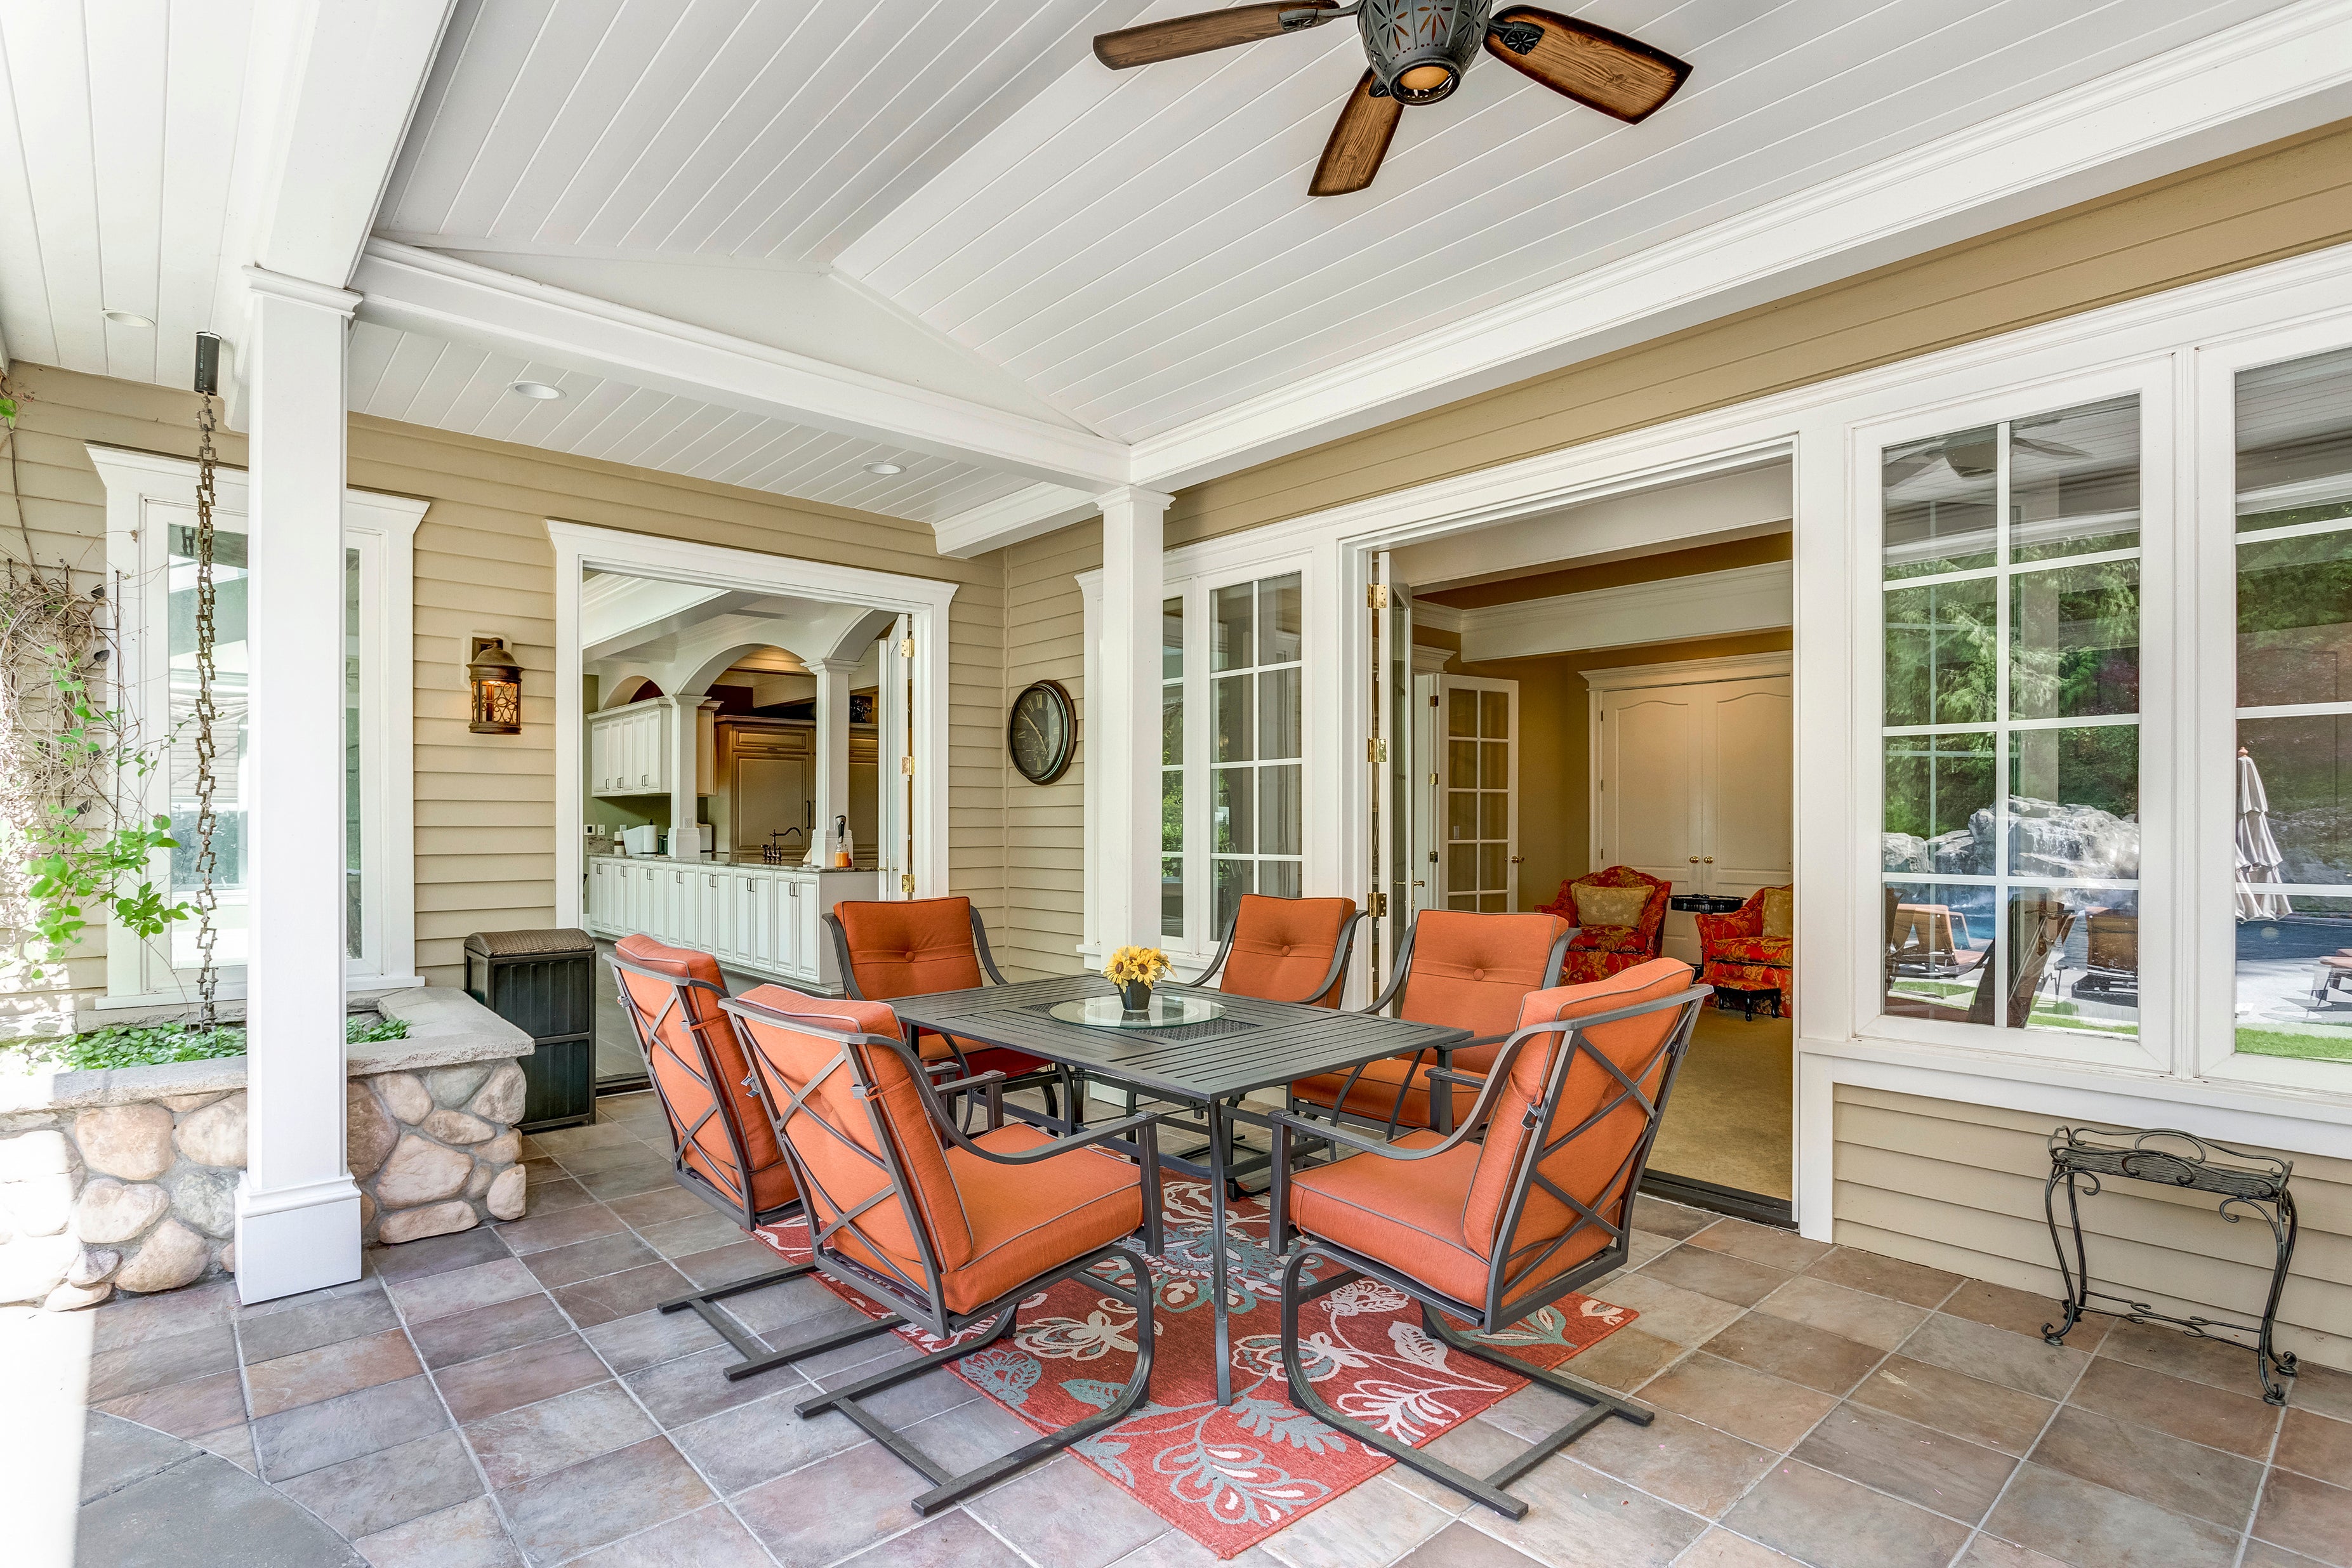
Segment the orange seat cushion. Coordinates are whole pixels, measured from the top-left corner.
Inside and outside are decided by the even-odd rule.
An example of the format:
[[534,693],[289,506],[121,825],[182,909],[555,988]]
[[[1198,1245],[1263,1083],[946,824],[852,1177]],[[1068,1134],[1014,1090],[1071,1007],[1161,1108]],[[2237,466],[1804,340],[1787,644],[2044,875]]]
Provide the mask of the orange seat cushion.
[[901,997],[975,988],[984,984],[972,934],[971,903],[966,897],[947,897],[920,900],[877,902],[842,901],[832,910],[845,937],[856,988],[863,999],[883,1001]]
[[[1136,1231],[1144,1223],[1140,1180],[1136,1166],[1094,1148],[1076,1149],[1029,1166],[1001,1166],[951,1145],[945,1156],[959,1187],[972,1235],[972,1259],[943,1276],[943,1292],[950,1311],[965,1312],[1019,1290],[1036,1277]],[[973,1139],[982,1148],[1009,1153],[1037,1147],[1053,1140],[1034,1127],[1013,1123]]]
[[1243,895],[1236,912],[1230,950],[1219,983],[1221,991],[1273,1000],[1337,1007],[1341,981],[1338,979],[1319,996],[1311,994],[1324,979],[1356,914],[1355,902],[1348,898],[1283,898],[1252,894]]
[[[781,1150],[765,1104],[744,1085],[751,1071],[731,1020],[718,1007],[711,992],[668,984],[623,971],[620,977],[633,1004],[656,1030],[648,1058],[649,1077],[673,1122],[673,1141],[682,1163],[731,1202],[743,1203],[740,1172],[748,1167],[755,1218],[792,1203],[799,1197],[789,1163]],[[706,953],[667,946],[648,936],[632,934],[616,944],[615,952],[625,960],[678,979],[698,979],[725,989],[717,959]],[[716,1100],[709,1080],[713,1075],[730,1101],[735,1131],[730,1132],[726,1114],[708,1115]],[[691,1139],[681,1142],[683,1132],[701,1122]],[[701,1046],[710,1052],[707,1067]]]
[[[1497,1251],[1506,1251],[1506,1287],[1512,1292],[1529,1291],[1596,1255],[1613,1239],[1538,1187],[1532,1187],[1510,1238],[1496,1235],[1528,1133],[1524,1119],[1542,1097],[1564,1034],[1530,1036],[1518,1049],[1482,1145],[1466,1142],[1442,1155],[1414,1162],[1362,1154],[1293,1177],[1289,1212],[1300,1230],[1380,1262],[1467,1304],[1483,1301]],[[1543,1162],[1543,1176],[1616,1224],[1624,1224],[1632,1170],[1625,1158],[1649,1129],[1649,1116],[1629,1100]],[[1674,997],[1689,988],[1691,969],[1678,961],[1660,958],[1598,982],[1538,991],[1525,998],[1517,1023],[1522,1028]],[[1591,1030],[1587,1041],[1635,1079],[1654,1101],[1662,1086],[1668,1059],[1656,1049],[1682,1015],[1667,1009]],[[1622,1089],[1616,1079],[1581,1053],[1570,1064],[1547,1140],[1577,1126]],[[1443,1140],[1419,1130],[1395,1140],[1401,1149],[1429,1148]],[[1548,1253],[1543,1249],[1580,1224],[1582,1228]]]
[[[1367,1064],[1352,1089],[1347,1090],[1344,1110],[1350,1115],[1386,1122],[1394,1111],[1399,1127],[1431,1127],[1430,1074],[1434,1053],[1427,1053],[1417,1067],[1410,1057],[1392,1057]],[[1326,1072],[1291,1084],[1292,1092],[1301,1102],[1327,1108],[1334,1107],[1348,1082],[1348,1071]],[[1453,1091],[1455,1124],[1468,1115],[1475,1101],[1476,1089],[1456,1085]],[[1475,1071],[1480,1068],[1457,1061],[1456,1071]],[[1489,1047],[1469,1054],[1491,1057],[1494,1048]],[[1403,1092],[1403,1107],[1397,1111],[1399,1089]],[[1404,1082],[1410,1068],[1411,1082]]]

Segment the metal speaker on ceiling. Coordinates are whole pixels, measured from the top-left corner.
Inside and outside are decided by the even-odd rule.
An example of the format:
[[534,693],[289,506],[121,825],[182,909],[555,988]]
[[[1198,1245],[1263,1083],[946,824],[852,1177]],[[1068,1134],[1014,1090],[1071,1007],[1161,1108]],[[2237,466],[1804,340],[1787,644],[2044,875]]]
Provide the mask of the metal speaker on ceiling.
[[1374,94],[1383,93],[1408,106],[1439,102],[1454,91],[1486,35],[1493,0],[1363,0],[1357,18],[1375,81]]

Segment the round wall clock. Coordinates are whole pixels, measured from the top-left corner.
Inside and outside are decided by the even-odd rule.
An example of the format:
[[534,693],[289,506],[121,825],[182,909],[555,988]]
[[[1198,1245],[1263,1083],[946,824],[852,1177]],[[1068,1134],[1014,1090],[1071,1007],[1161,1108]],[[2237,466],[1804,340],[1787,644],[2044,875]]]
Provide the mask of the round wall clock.
[[1073,701],[1062,685],[1047,679],[1032,684],[1014,699],[1008,716],[1006,740],[1009,756],[1018,771],[1033,784],[1052,783],[1065,773],[1075,758],[1078,725]]

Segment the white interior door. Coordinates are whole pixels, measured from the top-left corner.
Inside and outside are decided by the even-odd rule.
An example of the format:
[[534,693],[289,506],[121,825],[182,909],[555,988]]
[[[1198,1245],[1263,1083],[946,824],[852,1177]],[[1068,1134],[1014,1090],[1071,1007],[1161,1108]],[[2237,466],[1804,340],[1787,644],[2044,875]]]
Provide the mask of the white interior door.
[[[1677,892],[1694,892],[1701,872],[1700,736],[1705,706],[1698,686],[1678,686],[1603,692],[1598,765],[1599,831],[1595,865],[1621,864],[1674,883]],[[1669,910],[1664,932],[1664,952],[1696,965],[1699,957],[1692,915]]]
[[1517,798],[1518,682],[1446,675],[1439,678],[1439,800],[1444,844],[1440,866],[1444,908],[1504,913],[1517,907],[1518,841]]
[[1702,849],[1703,892],[1744,899],[1761,887],[1789,884],[1792,875],[1791,759],[1793,706],[1789,676],[1772,676],[1716,684],[1696,689],[1707,695],[1703,726]]

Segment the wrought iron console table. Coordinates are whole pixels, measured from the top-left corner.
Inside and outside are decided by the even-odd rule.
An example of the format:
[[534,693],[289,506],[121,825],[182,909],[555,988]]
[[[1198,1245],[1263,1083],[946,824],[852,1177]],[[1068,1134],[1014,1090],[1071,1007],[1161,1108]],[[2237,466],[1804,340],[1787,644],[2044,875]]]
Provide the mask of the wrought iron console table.
[[[2252,1351],[2265,1400],[2273,1406],[2285,1403],[2285,1386],[2273,1378],[2296,1376],[2296,1357],[2273,1349],[2275,1317],[2297,1237],[2295,1208],[2288,1188],[2293,1162],[2218,1145],[2177,1129],[2112,1132],[2060,1126],[2051,1135],[2052,1171],[2045,1186],[2045,1213],[2066,1291],[2062,1325],[2044,1324],[2045,1341],[2059,1344],[2086,1311],[2095,1311],[2130,1322],[2163,1323],[2190,1334]],[[2106,1176],[2219,1195],[2221,1217],[2234,1225],[2249,1211],[2270,1226],[2274,1249],[2271,1285],[2258,1328],[2195,1315],[2185,1318],[2159,1312],[2145,1302],[2090,1288],[2078,1197],[2097,1195]],[[2053,1201],[2062,1182],[2066,1188],[2074,1259],[2070,1266]],[[2092,1297],[2122,1304],[2124,1311],[2089,1305]],[[2152,1140],[2173,1140],[2187,1149],[2155,1145]],[[2252,1345],[2230,1335],[2252,1335]]]

